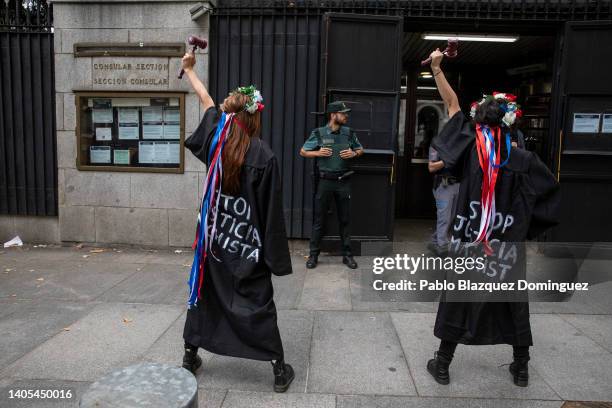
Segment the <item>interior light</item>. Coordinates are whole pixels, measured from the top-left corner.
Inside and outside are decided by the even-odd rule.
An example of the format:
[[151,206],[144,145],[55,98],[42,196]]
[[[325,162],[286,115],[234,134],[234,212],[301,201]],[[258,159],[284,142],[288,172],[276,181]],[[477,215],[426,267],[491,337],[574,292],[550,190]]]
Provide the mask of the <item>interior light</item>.
[[422,39],[427,40],[436,40],[445,41],[451,38],[455,38],[460,41],[494,42],[510,43],[515,42],[519,39],[519,36],[513,35],[504,35],[482,34],[462,34],[452,33],[448,34],[440,33],[426,33],[422,35]]
[[417,90],[437,90],[437,87],[431,86],[417,86]]

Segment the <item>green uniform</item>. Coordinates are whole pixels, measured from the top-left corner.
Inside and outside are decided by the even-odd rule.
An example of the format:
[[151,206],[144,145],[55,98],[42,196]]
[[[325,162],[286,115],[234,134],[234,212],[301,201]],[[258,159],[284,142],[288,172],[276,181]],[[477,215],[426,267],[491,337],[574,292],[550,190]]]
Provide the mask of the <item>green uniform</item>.
[[348,127],[342,126],[334,133],[328,125],[314,130],[302,148],[306,151],[318,150],[322,147],[330,147],[334,153],[328,157],[316,157],[316,163],[320,179],[316,188],[314,207],[314,216],[312,233],[310,243],[310,255],[318,255],[320,251],[320,243],[325,223],[325,216],[333,198],[335,202],[338,216],[339,230],[342,246],[343,255],[351,255],[349,226],[350,216],[350,182],[347,177],[338,181],[338,177],[350,170],[350,159],[341,159],[339,152],[349,148],[353,150],[362,149],[362,147],[353,131]]

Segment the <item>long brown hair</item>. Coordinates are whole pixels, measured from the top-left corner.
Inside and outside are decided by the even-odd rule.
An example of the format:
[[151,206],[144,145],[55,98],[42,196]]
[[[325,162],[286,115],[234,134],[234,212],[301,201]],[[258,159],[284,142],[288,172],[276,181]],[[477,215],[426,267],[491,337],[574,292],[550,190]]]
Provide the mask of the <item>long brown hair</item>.
[[224,148],[222,157],[223,165],[223,182],[222,189],[229,194],[234,194],[238,193],[240,186],[240,180],[241,168],[244,162],[246,153],[250,143],[250,138],[259,136],[261,125],[261,113],[258,111],[252,114],[244,110],[246,104],[249,100],[249,96],[236,92],[232,92],[223,102],[222,109],[227,113],[235,113],[235,118],[239,123],[234,122]]

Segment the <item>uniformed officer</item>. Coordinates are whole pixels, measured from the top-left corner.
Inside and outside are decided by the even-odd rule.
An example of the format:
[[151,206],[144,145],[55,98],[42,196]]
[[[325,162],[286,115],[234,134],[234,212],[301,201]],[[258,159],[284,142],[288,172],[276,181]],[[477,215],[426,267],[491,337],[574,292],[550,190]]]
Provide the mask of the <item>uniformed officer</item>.
[[434,179],[433,193],[435,200],[437,212],[437,218],[436,225],[429,248],[433,253],[439,256],[445,255],[448,250],[451,222],[456,206],[459,189],[459,183],[458,179],[451,175],[449,171],[445,169],[444,162],[440,159],[437,151],[433,147],[429,147],[429,161],[428,168],[430,172],[435,174]]
[[301,156],[309,158],[315,158],[315,172],[318,172],[318,182],[315,187],[314,219],[310,244],[310,255],[305,266],[310,269],[317,267],[321,239],[325,223],[325,216],[333,198],[336,204],[340,236],[342,247],[343,263],[353,269],[357,268],[357,264],[353,258],[351,251],[349,226],[350,218],[350,176],[354,173],[350,169],[349,161],[363,154],[363,148],[353,131],[345,125],[348,120],[350,110],[343,101],[329,103],[326,112],[329,116],[329,120],[326,126],[313,130],[300,151]]

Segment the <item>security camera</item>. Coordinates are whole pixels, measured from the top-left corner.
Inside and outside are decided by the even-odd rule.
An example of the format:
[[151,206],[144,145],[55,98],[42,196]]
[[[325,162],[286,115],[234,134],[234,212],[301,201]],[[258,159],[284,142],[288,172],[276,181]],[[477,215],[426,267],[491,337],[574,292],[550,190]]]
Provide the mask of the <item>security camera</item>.
[[216,6],[216,1],[207,1],[198,3],[189,9],[190,14],[193,21],[194,21],[212,11]]

